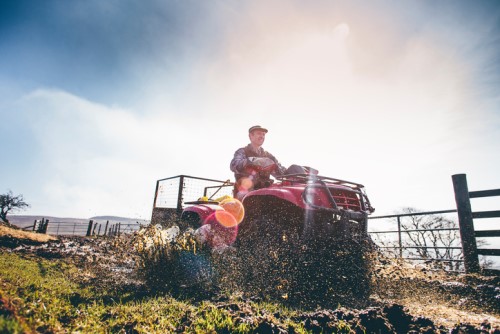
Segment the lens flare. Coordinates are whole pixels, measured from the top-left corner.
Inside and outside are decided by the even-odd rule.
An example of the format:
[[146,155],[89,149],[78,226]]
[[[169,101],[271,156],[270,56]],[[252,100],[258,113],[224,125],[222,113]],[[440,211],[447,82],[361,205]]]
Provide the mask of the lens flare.
[[232,244],[236,239],[238,228],[236,220],[230,213],[223,210],[218,210],[207,217],[204,223],[204,228],[207,224],[210,228],[206,230],[206,234],[205,239],[212,247],[219,247],[228,246]]
[[215,217],[217,222],[223,226],[227,228],[233,227],[238,225],[238,223],[236,219],[232,213],[223,210],[219,210],[215,212]]
[[[230,213],[235,219],[236,224],[240,224],[243,219],[245,214],[245,211],[243,205],[238,199],[232,198],[228,198],[224,200],[219,204],[225,211]],[[224,224],[222,225],[229,226],[225,224]]]
[[238,181],[237,188],[236,197],[241,200],[253,187],[254,185],[252,179],[248,177],[243,177]]
[[229,197],[231,198],[226,198],[219,203],[223,210],[218,210],[214,212],[205,219],[203,227],[199,229],[203,242],[208,242],[213,247],[222,247],[231,245],[236,239],[238,231],[238,225],[243,220],[245,212],[242,204],[239,200]]
[[246,177],[241,179],[240,178],[238,189],[240,191],[247,191],[253,187],[253,183],[251,179]]

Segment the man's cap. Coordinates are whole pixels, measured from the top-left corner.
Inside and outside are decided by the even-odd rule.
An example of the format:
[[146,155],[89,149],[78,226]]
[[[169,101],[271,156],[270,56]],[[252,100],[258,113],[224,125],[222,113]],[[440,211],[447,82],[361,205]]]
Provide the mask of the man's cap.
[[260,130],[265,132],[266,134],[268,131],[267,129],[260,126],[260,125],[256,125],[249,128],[249,133],[251,133],[256,130]]

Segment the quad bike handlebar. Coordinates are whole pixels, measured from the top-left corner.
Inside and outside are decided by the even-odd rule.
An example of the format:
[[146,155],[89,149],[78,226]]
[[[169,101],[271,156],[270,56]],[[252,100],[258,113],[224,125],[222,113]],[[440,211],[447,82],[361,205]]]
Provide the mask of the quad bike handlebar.
[[257,172],[266,173],[270,174],[271,173],[275,170],[277,166],[275,162],[271,159],[266,157],[250,157],[249,159],[248,157],[248,162],[245,168],[257,171]]
[[269,186],[274,182],[270,177],[272,173],[277,169],[277,165],[272,159],[265,157],[250,157],[246,166],[245,167],[245,171],[250,175],[255,175],[256,177],[254,180],[254,189],[270,187]]

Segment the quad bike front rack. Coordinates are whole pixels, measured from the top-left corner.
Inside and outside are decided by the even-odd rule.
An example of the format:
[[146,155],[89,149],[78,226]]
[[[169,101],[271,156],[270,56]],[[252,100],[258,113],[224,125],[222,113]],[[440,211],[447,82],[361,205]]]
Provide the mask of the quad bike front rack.
[[[302,194],[302,197],[305,203],[314,209],[327,211],[331,212],[335,215],[348,215],[352,219],[356,220],[365,218],[368,213],[372,213],[375,209],[371,205],[364,189],[364,185],[349,181],[312,174],[302,174],[292,174],[277,176],[276,179],[281,181],[284,185],[290,185],[305,184],[306,186]],[[330,191],[328,185],[337,186],[343,186],[348,188],[359,196],[360,208],[363,212],[358,212],[348,209],[340,208]],[[327,207],[316,205],[309,200],[306,195],[311,188],[316,188],[324,190],[332,207]]]

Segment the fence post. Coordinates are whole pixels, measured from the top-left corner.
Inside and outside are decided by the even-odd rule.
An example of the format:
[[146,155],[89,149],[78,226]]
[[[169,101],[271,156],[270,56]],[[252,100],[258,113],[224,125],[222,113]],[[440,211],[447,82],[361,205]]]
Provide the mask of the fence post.
[[45,218],[42,218],[41,222],[38,225],[36,231],[36,233],[42,233],[43,227],[45,223]]
[[452,176],[458,215],[460,235],[461,237],[464,261],[464,265],[466,273],[478,273],[480,270],[477,247],[474,228],[472,213],[467,182],[465,174],[456,174]]
[[98,223],[97,221],[94,225],[93,229],[92,230],[92,235],[95,235],[95,231],[98,224]]
[[400,258],[404,257],[403,256],[402,242],[401,227],[401,223],[400,216],[397,217],[398,229],[398,234],[399,250]]
[[49,220],[47,219],[42,227],[42,231],[41,232],[45,234],[47,233],[48,226]]
[[179,181],[179,185],[177,203],[177,213],[180,215],[182,211],[182,204],[183,198],[182,198],[184,183],[184,177],[185,176],[181,175]]
[[36,219],[34,220],[33,231],[37,230],[36,229],[37,221]]
[[92,230],[93,220],[90,220],[89,223],[87,231],[86,236],[91,236]]
[[106,236],[108,231],[108,228],[109,220],[107,220],[106,223],[104,231],[104,234],[102,235]]

